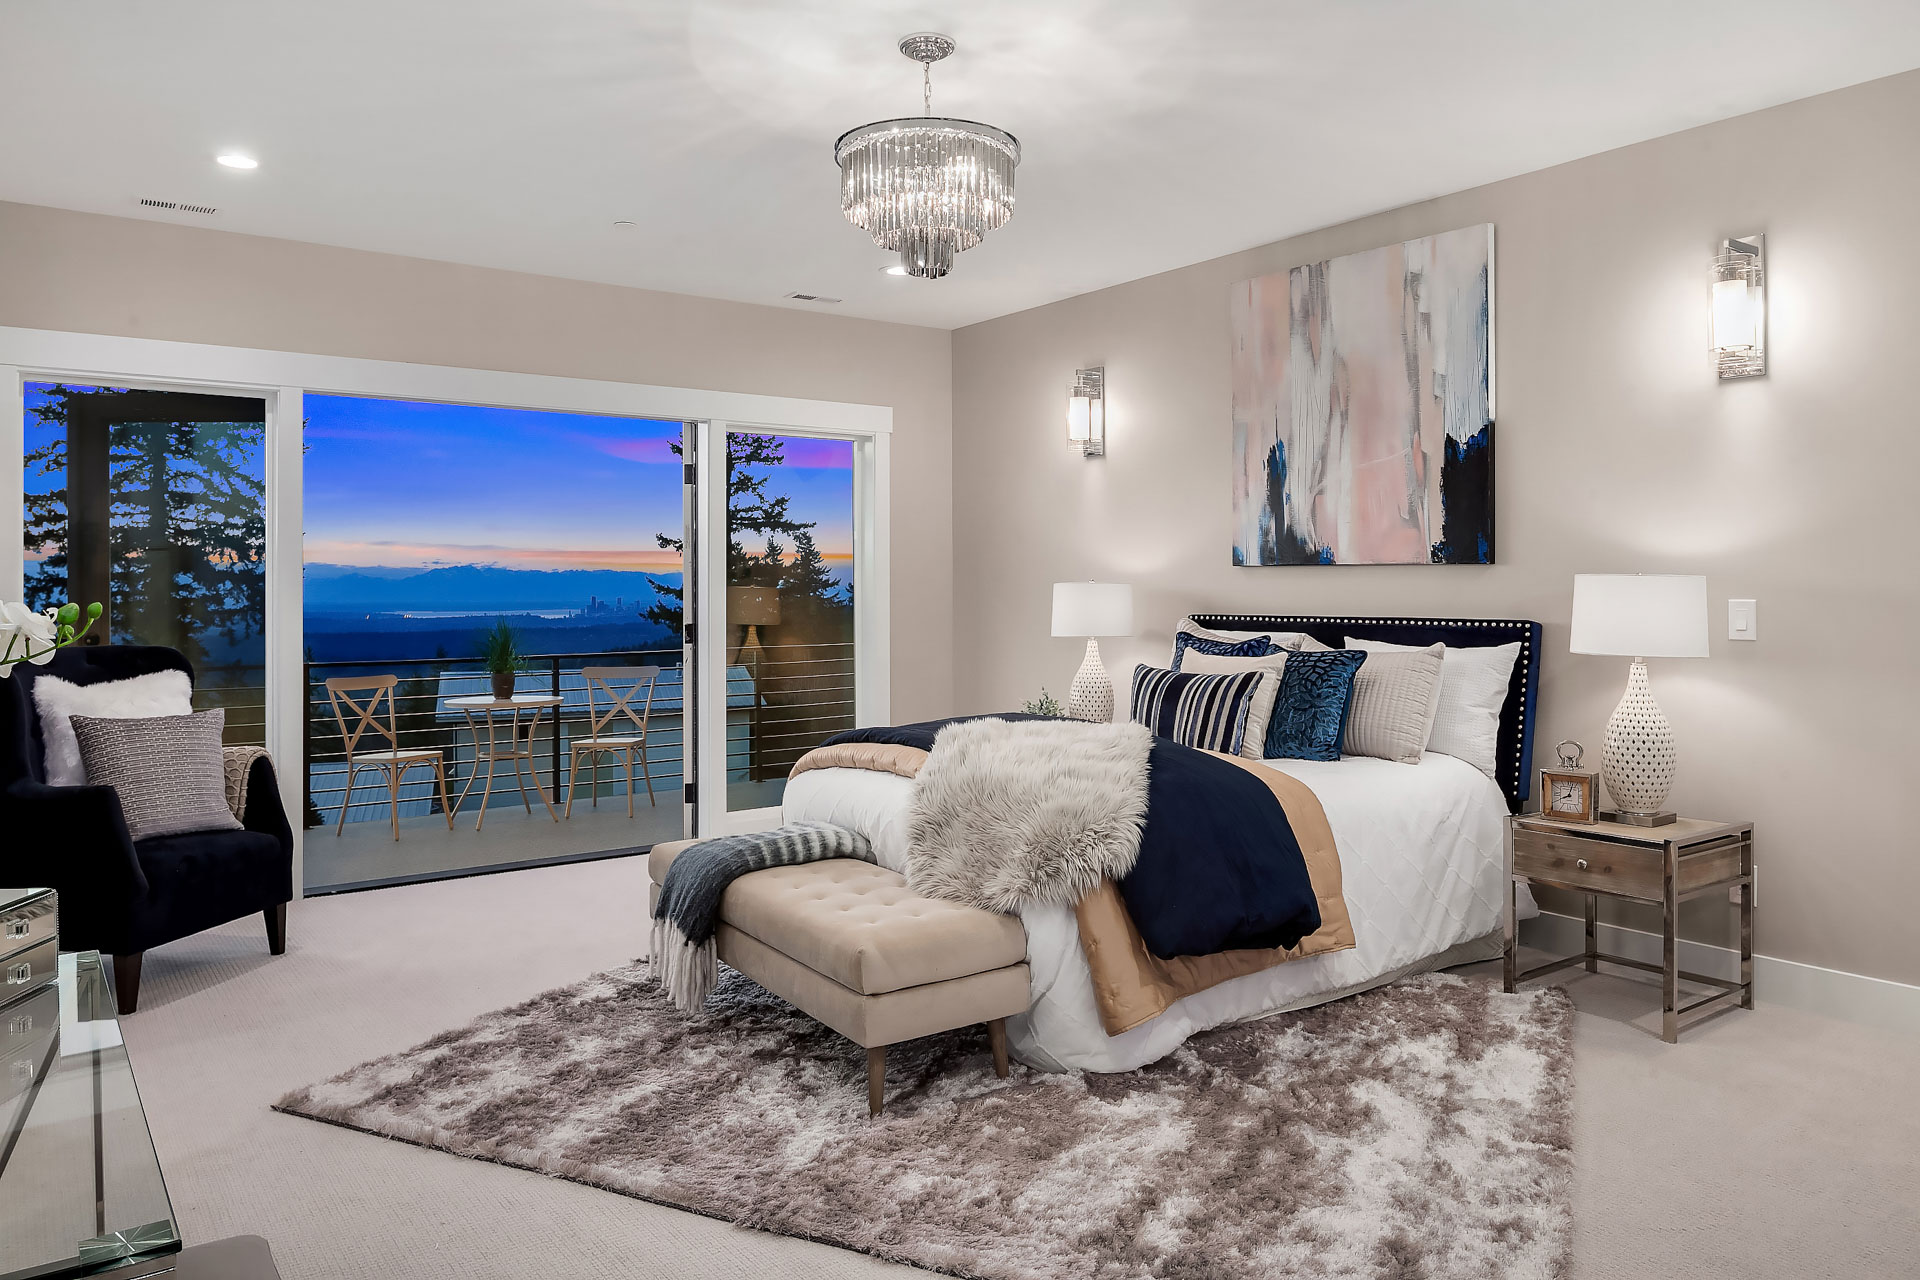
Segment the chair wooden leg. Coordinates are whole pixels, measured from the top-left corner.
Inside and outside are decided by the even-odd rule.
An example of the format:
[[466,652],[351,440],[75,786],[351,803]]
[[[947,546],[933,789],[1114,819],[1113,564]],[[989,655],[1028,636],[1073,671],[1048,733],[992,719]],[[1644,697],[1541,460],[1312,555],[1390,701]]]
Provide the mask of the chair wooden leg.
[[403,771],[400,766],[394,765],[384,770],[390,795],[390,811],[393,839],[397,842],[400,837],[398,822],[398,791]]
[[449,831],[454,830],[453,815],[448,799],[444,759],[436,756],[433,763],[438,792]]
[[1010,1073],[1007,1044],[1005,1018],[989,1020],[987,1025],[995,1072],[999,1078],[1007,1078]]
[[635,780],[634,775],[634,760],[632,750],[628,749],[624,754],[626,769],[627,795],[630,820],[635,816],[634,801]]
[[129,955],[116,954],[113,958],[113,982],[118,1015],[125,1016],[134,1013],[137,1008],[143,953],[133,953]]
[[870,1117],[878,1117],[882,1112],[884,1101],[885,1046],[868,1047],[867,1053]]
[[355,777],[357,776],[358,768],[350,766],[345,788],[342,794],[340,815],[336,827],[336,838],[342,834],[349,805]]
[[651,779],[650,766],[647,756],[644,739],[639,749],[641,768],[649,795],[650,806],[657,807],[654,790]]
[[283,902],[267,908],[263,912],[270,954],[275,956],[284,954],[286,949],[286,927],[287,903]]
[[572,801],[574,797],[583,752],[575,749],[572,754],[568,785],[567,798],[563,812],[564,817],[570,819]]

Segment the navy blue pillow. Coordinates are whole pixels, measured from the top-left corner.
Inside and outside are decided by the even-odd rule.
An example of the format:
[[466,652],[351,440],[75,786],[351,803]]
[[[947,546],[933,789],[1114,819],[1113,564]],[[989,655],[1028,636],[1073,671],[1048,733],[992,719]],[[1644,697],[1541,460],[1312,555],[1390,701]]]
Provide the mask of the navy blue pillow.
[[1263,751],[1264,757],[1333,761],[1340,759],[1340,745],[1352,700],[1356,673],[1368,655],[1356,649],[1287,653]]
[[1281,652],[1279,646],[1274,645],[1269,636],[1260,636],[1241,641],[1221,641],[1198,636],[1184,630],[1176,632],[1170,670],[1180,671],[1184,653],[1190,648],[1199,653],[1212,656],[1239,657],[1262,657]]

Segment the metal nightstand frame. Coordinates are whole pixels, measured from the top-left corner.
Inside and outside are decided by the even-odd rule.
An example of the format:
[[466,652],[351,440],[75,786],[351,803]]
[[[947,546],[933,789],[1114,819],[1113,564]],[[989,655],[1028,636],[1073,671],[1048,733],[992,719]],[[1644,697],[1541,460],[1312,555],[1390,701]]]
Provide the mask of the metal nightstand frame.
[[[1530,814],[1508,817],[1504,839],[1506,872],[1504,990],[1514,992],[1518,984],[1581,963],[1593,974],[1600,960],[1662,976],[1662,1040],[1675,1043],[1680,1030],[1735,1004],[1750,1010],[1753,1006],[1754,824],[1683,821],[1675,827],[1641,828],[1603,822],[1590,825],[1563,823]],[[1677,928],[1680,901],[1735,887],[1740,889],[1740,980],[1733,981],[1679,969]],[[1517,881],[1521,879],[1584,895],[1584,951],[1521,971],[1518,967]],[[1596,857],[1617,854],[1659,860],[1660,897],[1595,885],[1592,876],[1556,878],[1552,871],[1520,870],[1516,865],[1515,830],[1538,834],[1572,848],[1590,848]],[[1598,951],[1596,935],[1596,898],[1600,895],[1662,907],[1663,964],[1656,964]],[[1681,887],[1690,860],[1725,854],[1730,848],[1738,851],[1737,873]],[[1683,980],[1720,989],[1715,993],[1681,1005],[1678,984]],[[1585,874],[1588,864],[1583,858],[1576,866]]]

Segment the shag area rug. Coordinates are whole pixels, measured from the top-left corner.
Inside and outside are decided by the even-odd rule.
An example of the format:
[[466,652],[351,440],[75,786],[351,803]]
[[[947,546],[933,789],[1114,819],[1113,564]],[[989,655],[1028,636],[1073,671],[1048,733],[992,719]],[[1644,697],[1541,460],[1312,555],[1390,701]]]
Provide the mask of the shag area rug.
[[277,1109],[475,1158],[505,1163],[742,1224],[981,1280],[1390,1276],[1426,1279],[1563,1276],[1569,1251],[1572,1007],[1557,987],[1507,995],[1483,980],[1433,973],[1313,1009],[1202,1033],[1165,1060],[1126,1075],[993,1073],[983,1030],[949,1033],[890,1049],[886,1113],[867,1119],[863,1051],[729,969],[700,1015],[677,1014],[641,962],[544,994],[282,1098]]

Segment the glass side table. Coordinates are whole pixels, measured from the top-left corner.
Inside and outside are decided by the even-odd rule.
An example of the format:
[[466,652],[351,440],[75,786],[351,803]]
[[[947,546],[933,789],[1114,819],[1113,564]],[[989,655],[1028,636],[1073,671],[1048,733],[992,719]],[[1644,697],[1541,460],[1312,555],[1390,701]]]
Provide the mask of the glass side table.
[[180,1250],[182,1243],[115,1014],[116,1006],[106,965],[97,951],[59,955],[57,981],[0,1009],[0,1280],[94,1275]]

